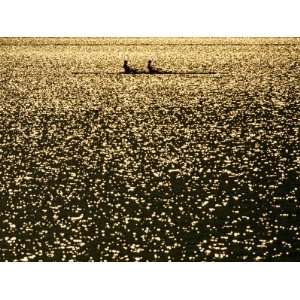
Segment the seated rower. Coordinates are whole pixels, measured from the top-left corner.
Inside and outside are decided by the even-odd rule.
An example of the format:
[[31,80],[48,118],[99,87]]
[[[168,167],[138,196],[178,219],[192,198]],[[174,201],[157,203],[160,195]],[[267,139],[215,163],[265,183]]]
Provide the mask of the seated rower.
[[134,74],[138,73],[138,70],[132,68],[128,66],[128,61],[126,60],[124,60],[123,69],[124,67],[124,73],[127,74]]
[[147,68],[149,73],[152,74],[171,74],[172,72],[168,70],[164,70],[159,68],[156,68],[152,66],[152,62],[150,59],[148,62]]
[[152,62],[150,59],[148,62],[147,68],[150,74],[155,74],[160,72],[154,68],[151,64],[152,64]]

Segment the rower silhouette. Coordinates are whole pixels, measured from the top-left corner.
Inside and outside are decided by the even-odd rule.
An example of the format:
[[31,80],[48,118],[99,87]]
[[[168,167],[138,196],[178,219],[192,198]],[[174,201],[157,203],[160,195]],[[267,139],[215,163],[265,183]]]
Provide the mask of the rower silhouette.
[[152,66],[152,60],[148,60],[147,68],[150,75],[151,74],[174,74],[169,70],[165,70]]
[[152,62],[153,61],[149,60],[147,66],[148,72],[151,74],[155,74],[160,73],[158,72],[160,71],[152,66]]
[[127,74],[137,74],[138,72],[139,71],[135,69],[130,67],[128,64],[128,61],[126,60],[124,60],[123,69],[124,67],[124,73]]

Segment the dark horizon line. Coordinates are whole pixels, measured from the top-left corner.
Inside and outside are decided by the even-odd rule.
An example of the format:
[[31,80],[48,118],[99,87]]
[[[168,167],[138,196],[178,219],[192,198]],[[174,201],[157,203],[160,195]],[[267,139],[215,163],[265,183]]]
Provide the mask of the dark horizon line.
[[220,43],[166,43],[142,43],[144,42],[138,43],[82,43],[84,42],[74,43],[63,42],[59,43],[37,43],[21,42],[23,41],[11,43],[2,42],[0,37],[0,47],[11,46],[30,46],[34,47],[39,46],[300,46],[300,41],[291,43],[292,42],[286,43],[243,43],[245,42],[235,43],[226,42]]

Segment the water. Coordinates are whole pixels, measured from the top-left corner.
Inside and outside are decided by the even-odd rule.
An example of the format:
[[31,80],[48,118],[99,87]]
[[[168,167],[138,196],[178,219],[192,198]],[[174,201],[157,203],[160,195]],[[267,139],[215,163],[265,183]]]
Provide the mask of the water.
[[[0,39],[0,151],[1,165],[0,170],[1,260],[18,261],[239,261],[294,261],[300,258],[299,204],[300,170],[299,132],[300,72],[299,54],[300,46],[298,39],[119,39],[41,39],[33,40]],[[151,75],[119,75],[125,57],[133,67],[144,69],[149,58],[159,67],[179,74]],[[180,74],[180,72],[215,71],[213,75]]]

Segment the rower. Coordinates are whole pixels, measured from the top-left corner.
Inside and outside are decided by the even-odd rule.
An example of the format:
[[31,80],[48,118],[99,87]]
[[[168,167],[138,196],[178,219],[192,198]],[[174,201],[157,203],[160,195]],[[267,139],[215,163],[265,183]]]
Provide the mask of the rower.
[[124,67],[124,73],[128,74],[129,72],[130,74],[130,67],[128,65],[128,61],[126,60],[124,60],[123,69]]
[[124,67],[124,73],[127,74],[135,74],[139,72],[137,70],[132,68],[128,66],[128,61],[126,60],[124,60],[123,69]]
[[152,65],[151,66],[152,62],[150,59],[148,62],[147,68],[150,74],[153,74],[159,72],[156,70],[155,69]]

